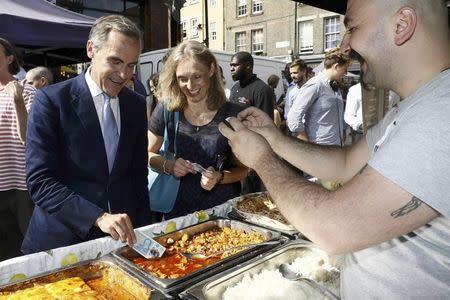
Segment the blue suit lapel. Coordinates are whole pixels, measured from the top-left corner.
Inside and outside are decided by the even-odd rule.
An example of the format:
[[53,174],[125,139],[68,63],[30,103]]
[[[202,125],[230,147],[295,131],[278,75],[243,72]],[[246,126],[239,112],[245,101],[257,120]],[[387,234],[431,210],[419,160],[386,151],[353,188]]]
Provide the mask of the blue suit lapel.
[[80,121],[85,132],[87,144],[85,146],[89,147],[89,152],[93,155],[99,158],[99,162],[107,174],[109,173],[108,168],[107,158],[105,150],[103,137],[98,117],[92,97],[84,77],[84,72],[77,77],[74,85],[71,91],[71,104]]

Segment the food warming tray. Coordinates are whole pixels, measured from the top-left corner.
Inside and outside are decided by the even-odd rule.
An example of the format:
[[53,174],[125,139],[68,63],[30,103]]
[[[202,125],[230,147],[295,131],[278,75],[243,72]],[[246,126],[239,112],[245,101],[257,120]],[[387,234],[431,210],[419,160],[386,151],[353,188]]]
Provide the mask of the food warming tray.
[[255,213],[251,213],[240,210],[238,207],[239,202],[249,198],[261,196],[265,197],[269,192],[257,192],[244,195],[234,198],[230,200],[232,208],[232,210],[229,214],[230,218],[243,221],[252,224],[272,230],[275,230],[280,232],[284,235],[291,239],[305,238],[294,226],[289,224],[285,224],[279,221],[273,219],[266,216],[259,215]]
[[17,282],[4,285],[0,287],[0,293],[11,292],[33,287],[38,284],[45,284],[55,282],[73,277],[79,277],[85,281],[101,277],[104,281],[101,286],[97,285],[94,289],[95,291],[110,293],[105,295],[108,299],[115,299],[112,295],[116,295],[125,291],[134,296],[134,299],[144,300],[152,298],[152,300],[165,299],[166,297],[158,291],[146,285],[140,277],[133,274],[116,264],[116,259],[109,255],[101,258],[82,262],[66,267],[43,273]]
[[[263,270],[277,270],[281,263],[290,263],[301,255],[305,255],[305,251],[318,249],[315,245],[307,241],[298,239],[300,240],[290,241],[252,259],[205,280],[194,285],[180,294],[181,299],[196,300],[221,300],[226,289],[239,283],[245,275],[252,275],[258,274]],[[339,296],[339,273],[337,270],[338,277],[331,282],[325,282],[316,281],[321,285],[323,289],[330,291]],[[309,284],[308,288],[312,288],[321,295],[318,299],[330,299],[320,290],[304,281],[301,284]],[[333,257],[333,263],[337,268],[341,262],[341,257]],[[283,299],[281,295],[279,299]]]
[[[149,285],[158,289],[166,295],[177,296],[184,288],[229,268],[243,261],[249,260],[251,258],[277,246],[277,244],[273,245],[265,245],[244,250],[236,254],[231,255],[201,269],[180,278],[172,279],[167,278],[163,279],[152,275],[134,264],[132,260],[140,256],[138,253],[128,246],[123,247],[113,252],[113,255],[134,273],[137,273],[145,279]],[[179,240],[185,233],[191,236],[200,233],[217,228],[228,227],[234,229],[242,229],[251,232],[256,232],[262,234],[267,241],[272,240],[282,243],[287,241],[287,238],[282,236],[279,232],[263,228],[242,222],[223,218],[218,218],[201,223],[167,234],[162,235],[154,238],[160,244],[167,246],[167,239]]]

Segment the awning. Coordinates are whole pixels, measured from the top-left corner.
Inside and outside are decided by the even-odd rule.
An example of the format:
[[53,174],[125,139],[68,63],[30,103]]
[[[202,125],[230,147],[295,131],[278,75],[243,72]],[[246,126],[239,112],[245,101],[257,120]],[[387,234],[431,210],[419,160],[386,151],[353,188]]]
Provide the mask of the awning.
[[[44,0],[2,0],[0,7],[0,36],[6,39],[24,51],[24,61],[29,62],[26,57],[33,58],[36,62],[30,64],[41,65],[55,65],[67,63],[74,63],[88,60],[85,54],[85,47],[90,29],[95,19],[91,17],[79,14],[62,8]],[[41,60],[37,59],[41,56]]]
[[347,3],[347,0],[292,0],[296,2],[301,2],[301,3],[313,6],[330,11],[332,11],[340,14],[345,15]]

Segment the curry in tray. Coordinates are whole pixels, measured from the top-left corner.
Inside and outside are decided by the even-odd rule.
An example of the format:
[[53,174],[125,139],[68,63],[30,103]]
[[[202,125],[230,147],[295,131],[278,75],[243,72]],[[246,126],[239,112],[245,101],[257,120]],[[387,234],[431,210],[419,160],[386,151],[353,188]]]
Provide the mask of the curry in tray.
[[152,275],[159,278],[165,278],[174,279],[182,277],[215,263],[227,257],[245,249],[244,248],[227,252],[207,259],[197,258],[188,259],[180,253],[199,253],[206,256],[235,246],[259,243],[265,241],[266,237],[257,232],[251,232],[241,229],[235,229],[227,227],[216,228],[190,236],[185,232],[180,239],[176,241],[171,238],[167,238],[166,243],[169,246],[162,258],[156,258],[146,259],[142,257],[137,257],[132,259],[133,263]]

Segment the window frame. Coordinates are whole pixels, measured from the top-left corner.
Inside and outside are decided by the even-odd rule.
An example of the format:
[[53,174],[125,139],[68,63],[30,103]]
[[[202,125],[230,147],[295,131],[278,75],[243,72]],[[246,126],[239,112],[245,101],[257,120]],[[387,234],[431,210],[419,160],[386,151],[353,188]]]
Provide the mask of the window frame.
[[[313,20],[307,20],[303,21],[299,21],[298,24],[298,31],[299,35],[298,44],[299,53],[311,53],[313,52],[314,44],[314,24]],[[311,37],[311,45],[307,47],[302,47],[302,43],[306,40],[303,37],[304,30],[301,30],[305,28],[304,26],[301,26],[305,24],[310,24],[310,28],[311,32],[310,31]]]
[[187,31],[187,20],[184,20],[179,23],[181,23],[182,31],[182,36],[183,40],[188,38]]
[[[259,29],[255,29],[251,30],[251,53],[256,55],[260,55],[264,53],[264,32],[262,28],[257,28]],[[257,41],[257,38],[260,38],[260,41]],[[256,46],[255,48],[256,45],[258,49],[255,50]]]
[[247,1],[245,0],[236,0],[236,16],[239,17],[237,18],[246,16],[248,12],[247,11]]
[[[252,14],[254,15],[258,15],[263,13],[263,4],[262,0],[252,0]],[[260,7],[260,10],[255,10],[255,7]]]
[[[329,50],[339,46],[341,40],[340,31],[340,16],[338,15],[334,15],[336,16],[332,16],[325,18],[324,19],[324,52],[329,51]],[[328,20],[331,23],[331,19],[335,21],[333,24],[327,24]],[[328,28],[336,29],[333,31],[327,32]],[[328,40],[328,37],[334,37],[334,39],[332,40]],[[331,44],[330,46],[329,48],[329,43]]]
[[[235,32],[235,52],[246,51],[247,43],[247,32],[245,31]],[[241,41],[244,43],[239,43],[237,42]]]
[[[190,19],[190,37],[198,38],[199,37],[198,22],[198,18],[196,17]],[[193,25],[193,21],[195,20],[195,25]]]
[[209,25],[209,31],[210,37],[209,37],[211,41],[216,41],[217,39],[217,25],[216,27],[217,23],[215,22],[211,22]]

